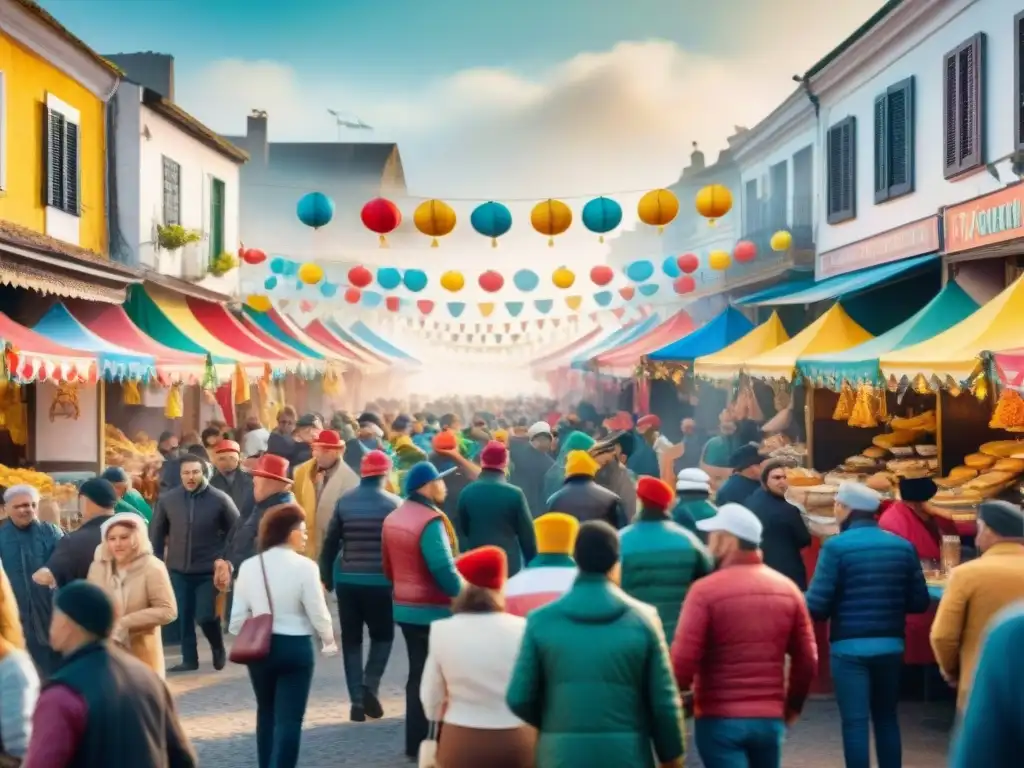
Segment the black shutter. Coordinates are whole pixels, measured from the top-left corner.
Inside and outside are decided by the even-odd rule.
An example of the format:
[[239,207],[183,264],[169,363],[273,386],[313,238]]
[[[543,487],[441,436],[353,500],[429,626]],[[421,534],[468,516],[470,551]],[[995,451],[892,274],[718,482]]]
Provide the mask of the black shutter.
[[64,188],[65,192],[63,210],[70,214],[79,216],[81,212],[80,203],[80,159],[79,125],[65,120],[65,140],[63,169],[64,175]]
[[888,115],[888,95],[883,95],[876,98],[874,104],[874,202],[879,203],[889,199],[889,145],[890,123]]
[[947,179],[973,170],[983,165],[984,151],[984,113],[983,82],[985,35],[979,33],[944,56],[944,175]]
[[1018,151],[1024,150],[1024,12],[1016,15],[1014,19],[1014,90],[1015,112],[1015,143]]
[[912,76],[889,88],[887,94],[888,140],[887,160],[888,164],[888,200],[914,191],[914,135],[915,131],[914,110],[914,80]]
[[856,216],[856,120],[852,116],[846,119],[842,132],[843,152],[843,211],[847,218],[851,219]]
[[943,76],[944,82],[943,111],[944,131],[944,177],[948,178],[956,174],[959,169],[957,146],[957,128],[959,109],[957,82],[957,52],[945,55]]
[[65,121],[63,115],[51,109],[47,108],[45,112],[45,146],[44,153],[45,175],[44,201],[45,205],[62,209],[64,202],[63,178],[64,174],[63,162],[65,135]]
[[827,135],[827,170],[828,202],[827,221],[831,224],[837,224],[854,218],[856,214],[856,128],[855,117],[851,116],[844,119],[830,128]]

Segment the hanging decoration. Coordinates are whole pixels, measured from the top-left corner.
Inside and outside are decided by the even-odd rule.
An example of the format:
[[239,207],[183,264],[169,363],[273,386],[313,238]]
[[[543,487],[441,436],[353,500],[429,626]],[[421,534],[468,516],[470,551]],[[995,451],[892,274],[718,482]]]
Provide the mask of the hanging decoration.
[[491,247],[497,247],[497,239],[507,233],[512,228],[512,214],[506,206],[498,202],[490,201],[477,206],[471,213],[470,221],[471,225],[476,232],[491,239]]
[[595,293],[593,297],[598,306],[605,307],[609,305],[613,299],[613,295],[611,291],[599,291],[601,292]]
[[655,271],[653,263],[647,260],[640,260],[628,264],[625,270],[625,274],[629,280],[639,283],[648,280],[653,276]]
[[357,304],[361,301],[362,293],[359,289],[350,287],[345,291],[344,298],[347,303],[352,304]]
[[416,293],[420,292],[426,288],[429,281],[427,275],[423,270],[415,269],[410,269],[405,271],[402,277],[402,282],[406,289],[412,292]]
[[382,294],[372,291],[364,291],[362,297],[362,304],[368,308],[375,308],[379,307],[383,300]]
[[574,311],[578,310],[582,304],[582,296],[577,295],[573,296],[566,297],[566,304],[568,308]]
[[614,278],[614,271],[608,265],[597,265],[590,270],[590,278],[593,283],[598,286],[604,286],[610,283]]
[[447,304],[449,313],[452,317],[457,318],[461,316],[464,311],[466,306],[465,303],[457,302],[451,302]]
[[723,271],[728,269],[731,265],[732,258],[727,251],[719,250],[710,252],[708,261],[710,268],[717,271]]
[[676,293],[681,295],[693,292],[696,288],[696,283],[693,277],[689,275],[684,275],[674,280],[673,287]]
[[524,302],[506,302],[505,305],[506,310],[512,318],[517,317],[521,313],[524,308]]
[[656,294],[660,287],[657,283],[650,283],[639,286],[638,290],[643,297],[650,297]]
[[402,281],[402,276],[398,269],[390,267],[378,268],[376,277],[378,285],[385,290],[391,291],[399,287]]
[[504,285],[504,279],[501,274],[492,270],[490,270],[480,275],[478,279],[478,283],[481,289],[489,293],[495,293],[501,290]]
[[779,230],[773,234],[770,240],[770,246],[773,251],[778,252],[784,252],[789,250],[792,246],[792,237],[791,233],[785,230]]
[[263,262],[268,258],[265,252],[259,249],[251,248],[251,249],[242,249],[241,259],[247,264],[252,265],[257,265]]
[[708,220],[709,225],[714,226],[717,220],[726,215],[732,209],[732,196],[728,188],[720,184],[714,184],[703,187],[695,196],[695,208],[700,215]]
[[416,304],[420,312],[425,315],[429,315],[433,310],[435,305],[433,301],[427,300],[418,300]]
[[432,199],[420,204],[415,210],[413,219],[416,229],[423,234],[432,238],[430,247],[435,248],[439,245],[438,238],[446,236],[454,230],[456,225],[456,215],[454,210],[446,203],[440,200]]
[[255,311],[260,312],[266,312],[270,310],[272,306],[272,304],[269,298],[265,296],[256,294],[251,294],[246,299],[246,304]]
[[331,198],[320,192],[310,192],[302,197],[297,203],[297,216],[303,224],[314,229],[318,229],[327,225],[333,218],[335,211],[335,204]]
[[575,273],[563,266],[555,270],[552,275],[552,282],[558,289],[568,289],[575,283]]
[[735,246],[733,252],[733,259],[738,263],[748,263],[754,261],[757,256],[757,250],[756,246],[753,242],[746,240],[741,240]]
[[270,262],[269,267],[271,272],[276,275],[284,275],[286,271],[287,261],[280,257],[274,257]]
[[308,313],[314,310],[316,306],[316,302],[308,300],[304,300],[299,302],[299,308],[300,312]]
[[402,217],[399,209],[393,202],[385,198],[380,197],[369,201],[363,207],[361,213],[361,220],[365,227],[378,235],[380,247],[387,247],[387,235],[393,232],[400,225]]
[[269,291],[273,290],[277,287],[278,281],[277,276],[271,276],[266,278],[264,282],[264,288]]
[[552,199],[548,199],[535,205],[531,213],[531,224],[537,232],[548,237],[549,248],[554,246],[554,237],[562,234],[568,230],[572,222],[572,212],[568,205],[561,201]]
[[320,293],[326,298],[332,298],[336,296],[339,287],[333,283],[324,282],[320,286]]
[[616,201],[602,196],[593,199],[586,203],[582,211],[582,222],[588,230],[599,235],[599,243],[605,243],[604,235],[618,227],[621,223],[623,214],[621,206]]
[[298,276],[300,281],[307,285],[315,285],[324,279],[324,269],[317,264],[312,262],[303,264],[299,269]]
[[373,275],[370,270],[362,265],[351,268],[348,272],[347,276],[349,284],[354,287],[360,289],[368,287],[373,282]]
[[399,312],[401,305],[401,301],[400,297],[394,296],[388,296],[385,300],[385,306],[388,311],[395,312]]
[[677,261],[677,265],[682,273],[686,275],[691,274],[699,269],[700,263],[698,256],[692,253],[685,253],[678,257]]
[[669,256],[664,259],[662,263],[662,272],[668,277],[673,279],[679,277],[681,273],[677,264],[677,260],[673,257]]
[[658,228],[659,233],[663,232],[664,228],[675,219],[679,210],[679,202],[677,197],[670,191],[666,189],[655,189],[645,194],[640,200],[637,207],[638,218],[644,223]]
[[538,287],[540,280],[536,272],[526,269],[521,269],[514,274],[513,279],[513,283],[517,289],[523,292],[530,292],[534,290]]
[[453,293],[460,291],[465,285],[465,278],[461,272],[450,270],[442,274],[440,280],[441,287],[446,290]]
[[546,314],[552,310],[553,306],[553,300],[549,299],[542,300],[538,300],[533,303],[538,312],[542,314]]
[[478,303],[478,309],[482,317],[489,317],[493,312],[495,308],[495,303]]

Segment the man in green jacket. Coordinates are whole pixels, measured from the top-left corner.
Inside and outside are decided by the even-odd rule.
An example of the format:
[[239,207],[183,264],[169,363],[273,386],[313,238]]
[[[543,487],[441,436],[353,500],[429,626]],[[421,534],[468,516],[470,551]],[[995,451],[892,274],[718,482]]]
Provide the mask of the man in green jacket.
[[617,585],[620,575],[618,534],[604,521],[588,521],[579,527],[574,554],[580,573],[571,590],[554,602],[531,611],[505,700],[514,714],[539,730],[536,758],[536,768],[564,766],[624,766],[654,768],[654,753],[661,768],[680,768],[683,764],[684,734],[679,692],[673,680],[665,637],[654,609],[628,596]]
[[508,575],[513,576],[537,554],[536,538],[532,518],[526,498],[522,490],[507,481],[506,473],[509,457],[507,446],[497,441],[491,441],[482,449],[479,459],[481,470],[479,477],[464,488],[459,497],[455,522],[461,550],[466,551],[488,545],[498,546],[506,552],[508,564]]
[[152,516],[152,509],[146,500],[139,492],[132,488],[131,478],[122,467],[112,466],[105,469],[101,477],[111,483],[117,493],[119,499],[114,508],[114,513],[128,512],[137,514],[144,518],[147,524],[151,522]]
[[711,478],[705,471],[698,468],[689,468],[679,471],[676,482],[676,503],[671,515],[672,519],[698,537],[702,542],[707,543],[707,535],[697,528],[697,522],[713,517],[718,509],[710,502],[711,486]]
[[638,481],[637,494],[641,505],[636,522],[621,531],[622,573],[622,587],[630,596],[657,608],[666,637],[674,636],[683,601],[693,582],[713,571],[713,561],[709,552],[695,535],[671,520],[669,512],[673,499],[672,489],[660,479],[644,476]]

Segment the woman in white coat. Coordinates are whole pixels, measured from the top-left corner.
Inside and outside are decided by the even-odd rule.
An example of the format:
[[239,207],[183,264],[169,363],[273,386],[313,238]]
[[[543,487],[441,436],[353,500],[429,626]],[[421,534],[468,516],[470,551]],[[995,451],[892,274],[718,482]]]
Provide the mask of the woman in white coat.
[[456,560],[456,567],[465,580],[462,592],[453,602],[453,617],[433,622],[430,631],[429,651],[421,683],[421,699],[428,718],[442,722],[437,758],[438,768],[530,768],[534,767],[535,731],[516,717],[505,704],[506,692],[525,629],[525,619],[506,613],[503,591],[507,576],[507,559],[504,550],[493,546],[484,546],[466,553]]

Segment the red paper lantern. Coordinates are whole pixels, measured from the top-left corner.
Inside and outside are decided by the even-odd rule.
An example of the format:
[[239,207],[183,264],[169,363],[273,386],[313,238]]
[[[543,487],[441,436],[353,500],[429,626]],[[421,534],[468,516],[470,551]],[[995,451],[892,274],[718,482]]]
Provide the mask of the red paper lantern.
[[677,294],[686,294],[694,291],[696,287],[695,281],[690,275],[685,275],[676,279],[673,284],[673,287]]
[[614,272],[608,265],[599,265],[592,268],[590,272],[591,281],[598,286],[604,286],[610,283],[614,278]]
[[401,301],[400,297],[394,296],[387,296],[385,299],[385,305],[388,310],[392,312],[396,312],[399,311],[401,305]]
[[371,231],[378,234],[381,246],[385,247],[387,243],[386,235],[394,231],[401,224],[401,213],[398,207],[391,201],[385,198],[375,198],[364,205],[361,212],[361,219],[364,226]]
[[489,293],[494,293],[500,291],[504,284],[504,280],[500,273],[490,270],[481,274],[478,281],[481,289]]
[[267,258],[266,253],[259,249],[252,248],[250,249],[245,249],[242,254],[242,260],[246,263],[252,265],[256,265],[264,262]]
[[349,270],[348,275],[348,280],[351,286],[358,288],[364,288],[370,285],[373,280],[373,274],[365,266],[356,266]]
[[733,252],[733,257],[736,262],[741,263],[749,263],[756,259],[757,253],[756,245],[750,241],[742,240],[737,243]]
[[677,265],[682,273],[689,275],[696,271],[699,267],[699,259],[694,253],[685,253],[677,258]]
[[635,293],[635,288],[632,286],[625,286],[619,290],[619,294],[622,298],[626,300],[630,300],[634,297]]
[[417,307],[423,315],[429,315],[433,311],[434,307],[434,302],[429,300],[418,300],[417,303]]
[[350,287],[345,292],[344,297],[345,301],[351,304],[357,304],[361,299],[361,292],[359,289]]

